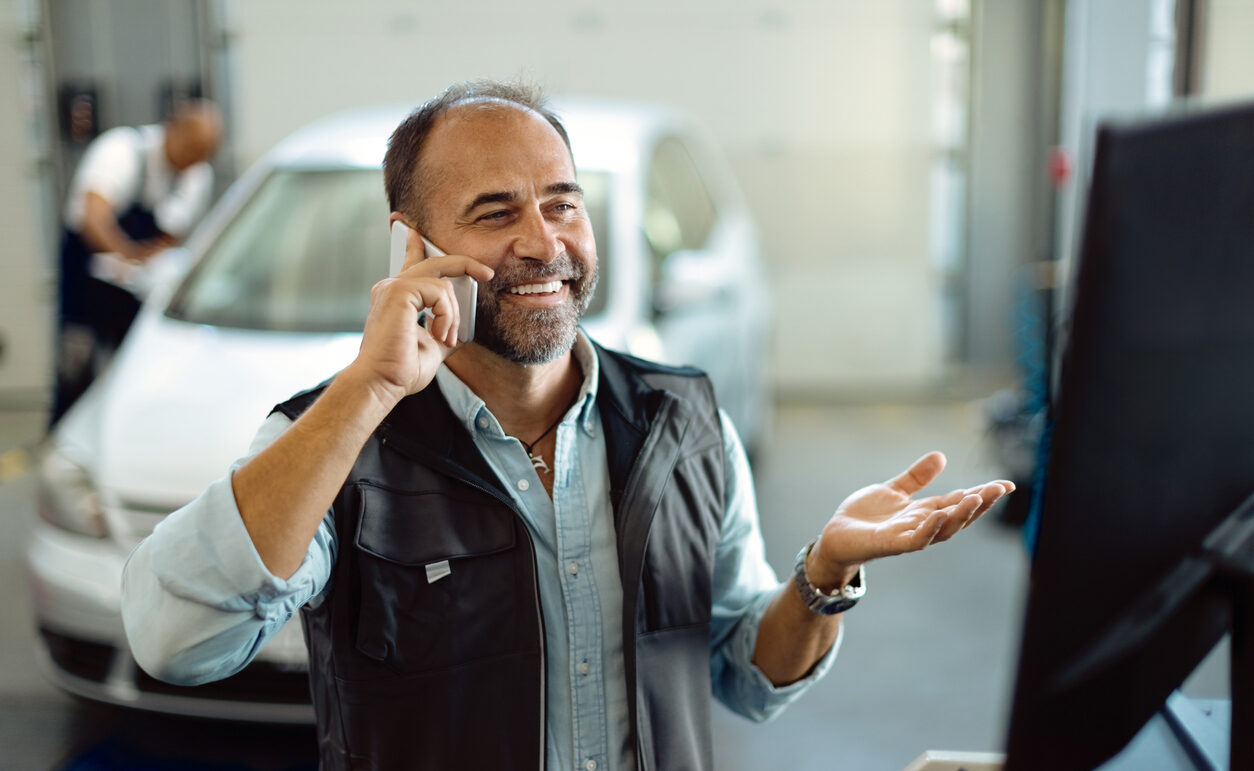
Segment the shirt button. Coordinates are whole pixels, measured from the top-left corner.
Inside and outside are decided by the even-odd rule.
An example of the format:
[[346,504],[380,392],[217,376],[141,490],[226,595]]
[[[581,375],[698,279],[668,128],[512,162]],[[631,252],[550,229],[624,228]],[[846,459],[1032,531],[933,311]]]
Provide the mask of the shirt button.
[[595,771],[597,767],[597,762],[593,759],[589,759],[584,763],[584,768],[588,771]]
[[577,562],[573,561],[568,564],[568,573],[573,576],[577,575],[579,568]]
[[489,419],[485,416],[479,416],[476,421],[476,425],[481,429],[487,429],[489,425]]
[[527,491],[529,488],[529,482],[524,479],[517,482],[517,488],[521,491]]
[[590,667],[587,661],[582,661],[578,666],[578,670],[579,674],[583,675],[587,675],[590,671]]

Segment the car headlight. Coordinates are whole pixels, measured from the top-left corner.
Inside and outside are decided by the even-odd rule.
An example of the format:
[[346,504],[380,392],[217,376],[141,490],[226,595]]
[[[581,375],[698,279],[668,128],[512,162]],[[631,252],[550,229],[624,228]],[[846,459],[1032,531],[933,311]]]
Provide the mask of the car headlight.
[[55,526],[80,534],[98,538],[106,538],[108,531],[99,493],[87,470],[54,447],[46,450],[40,460],[38,472],[37,506],[41,518]]

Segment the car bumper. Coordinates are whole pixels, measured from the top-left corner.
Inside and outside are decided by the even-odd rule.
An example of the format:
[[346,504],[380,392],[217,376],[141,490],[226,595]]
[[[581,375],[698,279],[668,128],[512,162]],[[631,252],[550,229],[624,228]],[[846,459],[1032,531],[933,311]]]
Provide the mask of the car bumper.
[[304,647],[298,619],[292,619],[246,668],[230,678],[196,687],[176,686],[154,679],[137,666],[127,644],[120,614],[121,572],[127,556],[122,547],[112,540],[83,537],[37,522],[33,525],[27,556],[27,568],[39,634],[37,652],[43,672],[57,687],[85,698],[144,710],[200,717],[276,723],[312,723]]

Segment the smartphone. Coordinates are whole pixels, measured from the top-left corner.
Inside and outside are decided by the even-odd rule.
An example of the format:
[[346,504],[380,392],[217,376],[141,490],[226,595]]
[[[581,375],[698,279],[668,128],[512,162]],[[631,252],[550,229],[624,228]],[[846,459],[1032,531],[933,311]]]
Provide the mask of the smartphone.
[[[474,340],[478,284],[472,277],[464,275],[444,279],[452,284],[460,315],[457,338],[459,342],[464,343]],[[407,236],[410,229],[402,222],[394,221],[391,228],[391,237],[389,271],[390,276],[396,276],[404,266]],[[422,236],[428,258],[447,254]]]

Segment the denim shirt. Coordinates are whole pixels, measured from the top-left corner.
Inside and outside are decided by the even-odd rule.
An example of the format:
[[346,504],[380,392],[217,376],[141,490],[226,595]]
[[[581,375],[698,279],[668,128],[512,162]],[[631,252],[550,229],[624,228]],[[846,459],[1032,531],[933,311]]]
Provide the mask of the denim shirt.
[[[581,334],[573,351],[585,377],[577,399],[557,427],[552,499],[519,440],[506,434],[481,399],[444,366],[435,375],[439,388],[520,510],[534,542],[547,654],[547,766],[556,769],[629,769],[635,767],[622,646],[622,601],[605,447],[596,402],[598,367],[592,347]],[[241,669],[302,605],[322,601],[337,551],[331,512],[321,525],[300,568],[288,580],[279,579],[266,571],[242,524],[228,478],[213,483],[199,498],[168,517],[133,553],[124,572],[123,614],[137,659],[155,675],[172,682],[195,684],[226,677]],[[840,639],[803,681],[775,688],[751,661],[760,619],[780,583],[765,560],[748,462],[727,415],[721,414],[727,463],[724,522],[715,561],[710,642],[713,694],[731,710],[757,721],[770,718],[822,677],[835,657]],[[291,422],[276,412],[265,422],[250,451],[250,457],[274,440]]]

